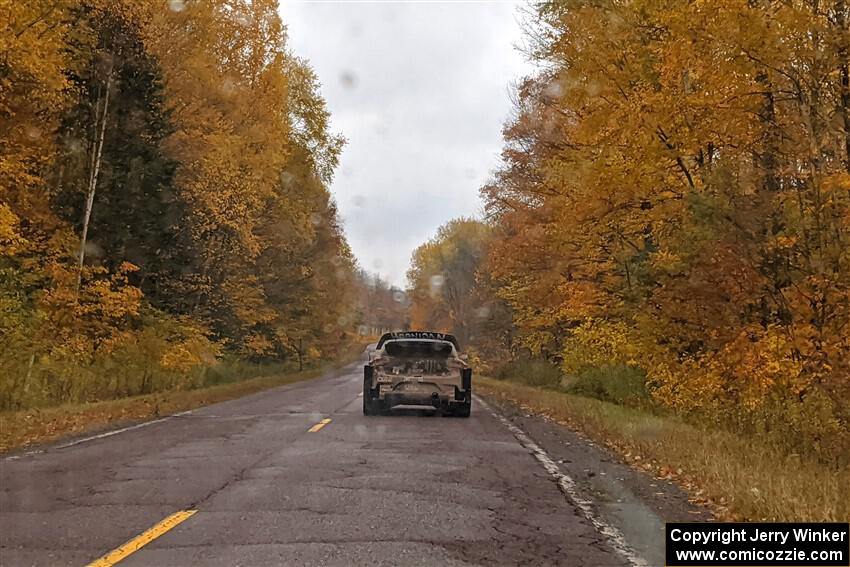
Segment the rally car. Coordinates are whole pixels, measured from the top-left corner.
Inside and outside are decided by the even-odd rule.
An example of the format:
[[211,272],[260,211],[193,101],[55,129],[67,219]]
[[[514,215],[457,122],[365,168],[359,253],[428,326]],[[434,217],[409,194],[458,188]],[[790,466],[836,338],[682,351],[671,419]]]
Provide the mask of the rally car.
[[384,333],[364,369],[363,402],[363,414],[375,415],[398,405],[425,405],[433,407],[445,415],[470,417],[472,396],[471,384],[472,370],[459,352],[458,342],[454,336],[443,333],[419,331]]

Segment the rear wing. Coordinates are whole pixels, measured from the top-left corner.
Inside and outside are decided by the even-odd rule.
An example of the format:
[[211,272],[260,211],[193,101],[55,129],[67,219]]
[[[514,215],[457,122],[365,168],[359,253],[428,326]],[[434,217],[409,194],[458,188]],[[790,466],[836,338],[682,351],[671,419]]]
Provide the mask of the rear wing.
[[383,334],[377,344],[376,350],[380,350],[386,341],[400,339],[421,339],[440,340],[450,342],[459,353],[460,349],[457,339],[451,334],[423,331],[400,331],[398,332],[392,332]]

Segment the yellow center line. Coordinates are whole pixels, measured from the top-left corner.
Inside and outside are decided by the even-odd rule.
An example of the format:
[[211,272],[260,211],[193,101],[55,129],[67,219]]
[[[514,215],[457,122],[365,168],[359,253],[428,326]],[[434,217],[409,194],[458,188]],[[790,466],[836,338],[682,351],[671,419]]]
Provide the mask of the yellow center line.
[[91,563],[86,567],[110,567],[132,554],[186,520],[197,512],[196,510],[183,510],[175,513],[167,517],[138,536],[128,541],[119,547]]
[[309,432],[317,432],[327,425],[333,420],[329,418],[322,420],[318,423],[311,427],[308,431]]

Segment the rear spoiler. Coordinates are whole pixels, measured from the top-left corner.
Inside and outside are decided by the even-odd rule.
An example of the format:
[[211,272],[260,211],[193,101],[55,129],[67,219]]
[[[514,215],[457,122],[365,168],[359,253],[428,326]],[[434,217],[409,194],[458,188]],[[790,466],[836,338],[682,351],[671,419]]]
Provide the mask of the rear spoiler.
[[454,335],[444,333],[423,331],[400,331],[398,332],[392,332],[383,334],[377,344],[376,349],[381,349],[385,342],[389,340],[404,339],[419,339],[440,340],[450,342],[458,352],[460,349],[459,344]]

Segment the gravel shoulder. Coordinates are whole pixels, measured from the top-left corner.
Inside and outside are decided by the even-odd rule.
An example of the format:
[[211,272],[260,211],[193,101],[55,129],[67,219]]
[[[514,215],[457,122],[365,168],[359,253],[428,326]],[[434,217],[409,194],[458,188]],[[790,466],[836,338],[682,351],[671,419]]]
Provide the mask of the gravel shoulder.
[[489,405],[509,421],[527,433],[530,438],[549,454],[563,472],[574,480],[577,491],[592,504],[599,516],[622,533],[630,546],[651,565],[664,565],[664,523],[669,522],[692,522],[709,521],[714,518],[706,508],[692,504],[686,493],[670,480],[656,478],[627,464],[619,455],[579,433],[519,406],[512,401],[491,396],[481,396]]

